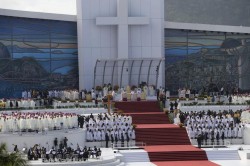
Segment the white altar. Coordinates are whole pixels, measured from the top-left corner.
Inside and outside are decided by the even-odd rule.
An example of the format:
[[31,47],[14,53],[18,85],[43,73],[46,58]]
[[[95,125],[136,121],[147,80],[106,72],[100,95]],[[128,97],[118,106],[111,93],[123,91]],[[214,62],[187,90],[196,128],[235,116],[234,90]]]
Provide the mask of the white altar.
[[245,126],[243,138],[244,140],[244,144],[246,145],[250,145],[250,124],[246,124]]

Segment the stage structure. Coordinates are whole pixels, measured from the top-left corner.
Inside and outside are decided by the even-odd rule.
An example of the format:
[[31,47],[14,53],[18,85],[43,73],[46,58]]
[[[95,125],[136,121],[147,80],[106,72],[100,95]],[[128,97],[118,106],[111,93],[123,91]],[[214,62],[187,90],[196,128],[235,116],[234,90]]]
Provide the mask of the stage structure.
[[158,83],[159,73],[159,69],[164,59],[154,58],[148,58],[144,59],[130,59],[108,60],[97,60],[95,65],[94,74],[94,87],[99,85],[100,86],[111,83],[111,85],[119,85],[119,87],[123,87],[128,86],[126,85],[125,85],[123,80],[127,79],[128,81],[128,85],[135,85],[138,86],[142,83],[146,83],[148,85],[157,85]]

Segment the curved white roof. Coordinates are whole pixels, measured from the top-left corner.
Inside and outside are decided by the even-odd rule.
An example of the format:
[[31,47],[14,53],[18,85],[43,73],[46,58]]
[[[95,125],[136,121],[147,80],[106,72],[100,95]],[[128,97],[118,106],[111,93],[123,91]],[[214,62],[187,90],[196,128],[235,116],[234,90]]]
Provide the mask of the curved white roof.
[[0,15],[7,16],[20,17],[29,18],[44,19],[51,20],[68,21],[77,22],[76,15],[68,15],[62,14],[46,13],[38,12],[22,11],[16,10],[4,9],[0,9]]

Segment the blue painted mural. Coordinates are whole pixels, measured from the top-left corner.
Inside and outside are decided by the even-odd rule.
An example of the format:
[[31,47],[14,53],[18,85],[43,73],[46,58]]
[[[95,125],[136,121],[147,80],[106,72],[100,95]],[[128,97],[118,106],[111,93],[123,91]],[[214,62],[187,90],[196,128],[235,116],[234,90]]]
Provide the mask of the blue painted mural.
[[222,87],[231,94],[234,89],[250,90],[250,73],[248,72],[250,69],[250,34],[215,32],[184,30],[165,29],[165,56],[166,62],[165,66],[166,82],[166,87],[173,92],[177,92],[179,88],[188,88],[201,93],[201,91],[206,92],[218,91]]
[[61,89],[74,88],[78,89],[78,61],[77,38],[77,27],[76,22],[59,21],[36,19],[0,16],[0,98],[16,98],[21,97],[21,91],[26,90],[35,89],[39,90],[46,89]]

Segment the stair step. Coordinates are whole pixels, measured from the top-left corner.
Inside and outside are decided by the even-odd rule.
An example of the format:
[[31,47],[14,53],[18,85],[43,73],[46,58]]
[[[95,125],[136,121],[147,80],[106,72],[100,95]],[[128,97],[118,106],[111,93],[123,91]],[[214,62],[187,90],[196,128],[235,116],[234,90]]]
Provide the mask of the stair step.
[[131,150],[130,152],[126,152],[120,151],[120,152],[122,155],[123,156],[122,159],[123,162],[150,162],[148,155],[149,154],[145,151],[138,152],[136,151]]
[[237,150],[215,150],[211,151],[206,151],[207,156],[209,160],[241,160],[240,156],[239,155]]

